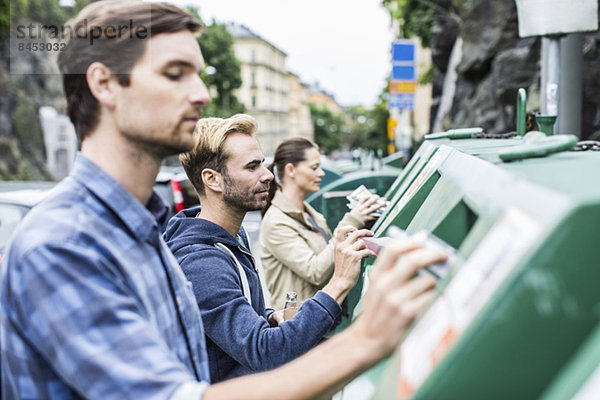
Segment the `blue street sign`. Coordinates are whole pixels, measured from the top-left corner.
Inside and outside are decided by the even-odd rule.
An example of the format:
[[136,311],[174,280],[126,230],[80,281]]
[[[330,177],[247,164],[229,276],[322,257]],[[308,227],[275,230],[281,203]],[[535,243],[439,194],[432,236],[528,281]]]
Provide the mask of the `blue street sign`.
[[416,79],[415,46],[415,41],[411,40],[400,40],[392,43],[392,68],[390,80],[390,91],[388,99],[388,109],[409,110],[414,110],[414,94],[405,89],[412,83],[413,92]]
[[410,62],[414,63],[415,59],[415,46],[413,42],[396,42],[392,44],[392,61],[395,62],[397,61],[402,62]]
[[410,110],[414,110],[414,93],[388,93],[388,109]]
[[393,65],[392,68],[391,80],[414,81],[415,79],[415,65]]

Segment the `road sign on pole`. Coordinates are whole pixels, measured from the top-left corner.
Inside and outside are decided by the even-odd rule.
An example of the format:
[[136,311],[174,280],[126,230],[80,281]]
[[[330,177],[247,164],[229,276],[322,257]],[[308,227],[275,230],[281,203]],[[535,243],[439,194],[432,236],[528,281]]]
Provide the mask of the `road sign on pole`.
[[389,92],[392,93],[414,93],[415,91],[416,82],[412,81],[390,81],[389,88]]
[[388,108],[391,109],[393,108],[401,110],[414,110],[414,93],[390,93],[388,99]]
[[398,123],[395,119],[389,118],[387,122],[388,134],[388,154],[392,154],[392,153],[396,152],[395,141],[395,131],[398,125]]
[[416,85],[415,42],[412,40],[397,40],[392,45],[392,68],[389,87],[388,109],[409,110],[414,110],[414,96]]
[[396,40],[392,45],[392,58],[393,62],[407,62],[414,63],[415,57],[415,50],[414,41],[410,40]]

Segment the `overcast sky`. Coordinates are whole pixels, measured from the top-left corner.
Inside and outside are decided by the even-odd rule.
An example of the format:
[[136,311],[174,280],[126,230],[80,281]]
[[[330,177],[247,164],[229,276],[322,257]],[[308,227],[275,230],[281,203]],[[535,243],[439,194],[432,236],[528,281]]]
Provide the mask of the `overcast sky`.
[[220,23],[233,21],[247,25],[254,32],[286,53],[288,70],[299,75],[302,81],[310,84],[318,81],[323,89],[332,94],[341,105],[359,104],[371,107],[376,101],[390,72],[390,49],[393,38],[389,14],[381,5],[381,0],[174,0],[170,1],[181,6],[188,4],[197,6],[204,21],[209,24],[214,17]]

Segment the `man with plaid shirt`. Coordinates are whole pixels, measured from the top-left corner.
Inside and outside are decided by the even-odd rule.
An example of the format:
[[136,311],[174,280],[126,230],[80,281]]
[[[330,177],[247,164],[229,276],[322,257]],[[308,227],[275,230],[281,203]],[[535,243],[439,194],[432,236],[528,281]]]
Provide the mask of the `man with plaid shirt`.
[[59,60],[67,102],[67,111],[82,144],[71,175],[60,183],[48,197],[28,214],[13,238],[0,269],[0,340],[2,397],[9,399],[265,399],[275,395],[279,398],[326,398],[395,349],[410,322],[428,301],[434,281],[425,276],[411,280],[417,269],[444,258],[411,242],[399,243],[381,254],[374,267],[362,314],[348,329],[294,361],[275,370],[210,385],[202,323],[190,285],[161,238],[158,225],[166,210],[152,190],[163,157],[190,150],[194,145],[193,130],[210,96],[198,73],[205,66],[195,36],[201,25],[181,9],[165,4],[108,0],[94,3],[82,10],[73,22]]

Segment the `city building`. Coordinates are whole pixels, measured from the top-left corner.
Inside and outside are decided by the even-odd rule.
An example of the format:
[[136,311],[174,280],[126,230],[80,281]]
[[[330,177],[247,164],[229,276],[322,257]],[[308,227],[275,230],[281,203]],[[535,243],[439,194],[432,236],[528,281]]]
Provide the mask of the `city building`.
[[290,137],[299,136],[314,140],[314,127],[311,119],[309,103],[309,96],[308,85],[302,82],[299,76],[291,72],[290,71],[289,76],[290,87],[289,92],[289,104],[290,108],[289,115],[289,133]]
[[47,106],[42,106],[39,110],[39,116],[42,128],[46,153],[46,165],[48,169],[57,180],[61,179],[68,175],[74,161],[78,148],[78,142],[74,127],[68,117],[57,112],[53,107]]
[[[419,142],[424,135],[430,132],[430,115],[432,104],[432,83],[421,83],[416,86],[415,95],[415,107],[412,118],[413,122],[413,140]],[[431,49],[422,47],[420,40],[417,40],[418,45],[416,49],[417,70],[417,76],[421,76],[427,73],[432,67]]]
[[228,23],[227,28],[234,39],[234,52],[241,64],[242,85],[235,93],[237,97],[246,107],[247,113],[255,117],[259,124],[257,138],[265,155],[272,156],[277,145],[285,139],[294,136],[303,136],[312,138],[312,126],[307,100],[308,96],[306,85],[302,84],[298,76],[289,72],[286,67],[286,53],[252,31],[246,26],[234,23]]
[[318,82],[313,83],[315,84],[310,85],[309,90],[309,94],[308,99],[309,103],[314,104],[318,108],[325,108],[329,110],[332,114],[337,115],[344,113],[343,107],[338,104],[333,95],[329,93],[322,88]]

